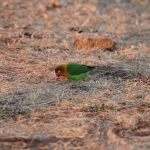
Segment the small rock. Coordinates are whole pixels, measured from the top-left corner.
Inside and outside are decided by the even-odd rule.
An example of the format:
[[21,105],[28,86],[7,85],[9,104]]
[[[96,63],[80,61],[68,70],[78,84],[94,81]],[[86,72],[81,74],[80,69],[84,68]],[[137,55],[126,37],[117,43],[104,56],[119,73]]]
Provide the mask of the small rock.
[[104,49],[114,50],[115,45],[118,43],[118,40],[115,38],[109,35],[100,35],[92,33],[83,33],[76,35],[74,38],[74,45],[78,48],[85,48],[85,49],[97,47]]
[[53,0],[50,2],[50,3],[52,7],[58,8],[62,7],[61,6],[57,1]]

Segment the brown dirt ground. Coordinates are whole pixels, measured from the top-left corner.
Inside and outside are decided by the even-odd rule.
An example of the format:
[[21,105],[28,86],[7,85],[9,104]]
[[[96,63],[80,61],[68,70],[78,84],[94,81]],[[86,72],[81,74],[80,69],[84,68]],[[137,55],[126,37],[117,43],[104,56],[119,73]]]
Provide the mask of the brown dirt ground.
[[[42,149],[40,150],[53,149],[58,150],[62,149],[75,150],[84,149],[89,150],[93,149],[106,150],[118,150],[122,149],[143,150],[150,150],[150,47],[150,0],[94,0],[77,0],[73,1],[69,0],[60,0],[56,1],[44,0],[27,0],[23,1],[19,0],[0,0],[0,99],[0,149]],[[73,38],[77,33],[70,30],[74,29],[85,32],[96,32],[116,36],[119,42],[114,51],[105,51],[99,48],[85,49],[78,49],[73,46]],[[61,78],[57,78],[54,73],[54,69],[57,65],[69,62],[76,62],[100,67],[83,80],[77,82]]]

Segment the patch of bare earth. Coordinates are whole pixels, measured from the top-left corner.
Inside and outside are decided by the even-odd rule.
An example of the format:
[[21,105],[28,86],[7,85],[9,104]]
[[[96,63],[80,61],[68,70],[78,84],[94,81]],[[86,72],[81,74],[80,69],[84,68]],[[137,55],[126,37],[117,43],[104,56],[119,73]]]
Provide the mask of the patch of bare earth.
[[[0,149],[90,149],[110,150],[115,149],[131,149],[135,150],[146,149],[150,149],[150,45],[150,1],[146,0],[130,0],[126,1],[120,0],[100,0],[91,0],[87,1],[83,0],[77,0],[73,1],[65,0],[52,1],[48,0],[25,0],[27,1],[0,0],[1,5],[0,10]],[[118,43],[113,51],[108,51],[101,48],[82,49],[74,47],[73,42],[74,37],[81,32],[104,34],[108,34],[114,36],[118,39]],[[76,62],[99,67],[86,78],[78,82],[56,77],[54,73],[54,68],[61,63]],[[73,28],[77,32],[72,32]]]

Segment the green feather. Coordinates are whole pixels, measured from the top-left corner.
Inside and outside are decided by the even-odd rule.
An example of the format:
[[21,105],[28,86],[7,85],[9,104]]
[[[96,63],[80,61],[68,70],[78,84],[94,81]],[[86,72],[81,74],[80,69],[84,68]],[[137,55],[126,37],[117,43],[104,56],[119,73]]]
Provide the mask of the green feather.
[[92,67],[76,63],[70,63],[68,64],[67,65],[67,72],[69,75],[69,77],[70,79],[78,81],[84,78],[92,71],[96,69],[96,67]]

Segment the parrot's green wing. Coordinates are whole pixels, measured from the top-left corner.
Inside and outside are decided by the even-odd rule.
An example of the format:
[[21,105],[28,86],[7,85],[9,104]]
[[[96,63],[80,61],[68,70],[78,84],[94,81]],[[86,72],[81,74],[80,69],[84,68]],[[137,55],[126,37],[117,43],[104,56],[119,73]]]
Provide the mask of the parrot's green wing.
[[74,63],[71,63],[67,64],[67,72],[71,75],[79,75],[83,73],[86,73],[93,70],[94,69],[96,68],[94,67],[90,67],[85,65]]
[[67,65],[67,73],[69,74],[69,78],[73,80],[76,80],[77,81],[82,79],[86,77],[89,73],[95,69],[96,69],[96,67],[92,67],[80,64],[74,63],[70,63],[68,64]]

